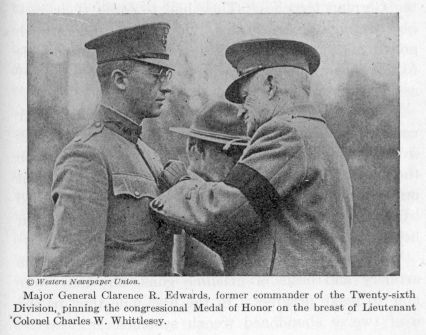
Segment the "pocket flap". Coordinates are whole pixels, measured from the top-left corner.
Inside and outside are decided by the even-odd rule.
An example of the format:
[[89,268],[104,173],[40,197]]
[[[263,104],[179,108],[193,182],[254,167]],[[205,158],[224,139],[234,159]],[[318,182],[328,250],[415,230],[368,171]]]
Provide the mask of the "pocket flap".
[[115,196],[122,195],[128,195],[138,199],[145,197],[149,197],[153,198],[157,197],[160,193],[155,182],[146,178],[142,176],[135,175],[121,174],[112,174],[113,193]]

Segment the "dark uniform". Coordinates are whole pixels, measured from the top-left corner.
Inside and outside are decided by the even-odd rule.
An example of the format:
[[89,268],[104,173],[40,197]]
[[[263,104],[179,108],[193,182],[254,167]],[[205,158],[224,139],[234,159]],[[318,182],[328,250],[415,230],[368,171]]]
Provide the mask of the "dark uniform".
[[[149,210],[149,202],[160,193],[155,181],[162,169],[162,165],[156,153],[140,140],[141,127],[118,111],[106,106],[100,106],[98,120],[74,138],[63,150],[56,160],[53,177],[52,196],[54,203],[54,222],[44,257],[42,275],[55,275],[116,276],[121,275],[134,276],[156,276],[170,274],[171,263],[172,235],[163,233],[152,219]],[[161,55],[161,62],[165,62],[165,36],[168,31],[168,25],[164,24],[137,27],[108,34],[87,44],[88,47],[101,48],[98,52],[98,63],[120,59],[138,59],[155,64],[155,55]]]
[[[251,139],[240,160],[223,182],[212,183],[189,180],[180,182],[151,203],[154,213],[161,219],[193,233],[208,232],[225,237],[241,236],[224,258],[228,260],[227,266],[233,275],[349,275],[351,270],[350,255],[350,237],[353,204],[351,183],[347,162],[324,120],[312,105],[306,104],[287,109],[259,127]],[[319,57],[314,49],[300,42],[259,40],[241,43],[228,49],[227,57],[240,72],[240,80],[264,68],[279,66],[291,66],[303,69],[311,74],[319,66]],[[237,80],[228,88],[226,95],[229,100],[240,103],[239,88],[241,81]]]

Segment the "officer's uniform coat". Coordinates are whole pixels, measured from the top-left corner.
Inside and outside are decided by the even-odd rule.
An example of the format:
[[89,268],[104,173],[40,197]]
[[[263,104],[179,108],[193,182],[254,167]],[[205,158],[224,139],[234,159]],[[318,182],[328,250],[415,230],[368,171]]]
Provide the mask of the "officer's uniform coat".
[[312,105],[299,105],[288,110],[264,124],[256,131],[238,163],[223,182],[215,183],[190,180],[180,182],[151,203],[151,207],[158,218],[183,228],[196,235],[203,235],[212,241],[212,249],[221,238],[226,273],[234,275],[349,275],[351,270],[350,259],[350,236],[353,209],[352,188],[347,163],[334,138],[327,127],[324,120]]
[[139,139],[140,127],[118,114],[101,106],[99,120],[76,136],[63,150],[55,162],[52,190],[52,196],[54,203],[54,222],[45,253],[42,275],[84,275],[125,276],[165,275],[170,273],[172,235],[161,232],[157,223],[152,220],[149,211],[149,202],[160,194],[156,184],[156,179],[162,168],[160,160],[156,153]]

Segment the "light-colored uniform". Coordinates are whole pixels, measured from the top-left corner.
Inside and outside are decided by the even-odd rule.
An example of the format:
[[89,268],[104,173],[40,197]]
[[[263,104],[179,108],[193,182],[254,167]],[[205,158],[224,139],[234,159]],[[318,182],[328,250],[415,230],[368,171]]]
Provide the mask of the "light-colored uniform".
[[158,155],[139,139],[141,127],[107,108],[101,107],[99,120],[76,136],[62,151],[55,164],[52,189],[52,196],[54,203],[54,222],[45,252],[42,275],[127,276],[157,276],[170,274],[172,242],[173,236],[160,229],[160,225],[151,219],[148,203],[160,193],[156,184],[156,178],[163,168]]
[[293,107],[262,125],[255,133],[239,161],[224,182],[205,182],[193,180],[182,181],[157,198],[150,206],[158,219],[185,229],[189,233],[202,237],[203,242],[211,241],[213,245],[221,245],[226,273],[234,275],[349,275],[351,270],[350,257],[350,237],[353,206],[352,187],[347,163],[333,136],[327,127],[324,120],[312,105],[307,104]]

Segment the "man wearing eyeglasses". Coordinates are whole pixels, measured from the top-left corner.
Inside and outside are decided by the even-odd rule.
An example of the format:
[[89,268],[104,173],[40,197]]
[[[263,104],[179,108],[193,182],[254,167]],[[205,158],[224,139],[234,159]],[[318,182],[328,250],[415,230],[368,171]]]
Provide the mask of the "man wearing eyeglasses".
[[144,25],[105,34],[86,43],[86,48],[97,50],[97,74],[101,85],[102,96],[97,119],[93,124],[78,134],[63,150],[56,161],[53,174],[52,197],[54,204],[54,222],[44,255],[42,275],[103,276],[158,276],[170,274],[173,236],[160,228],[151,218],[148,203],[160,193],[156,183],[163,168],[158,155],[140,140],[141,124],[144,118],[159,117],[167,95],[170,91],[168,83],[172,73],[166,48],[169,25],[164,23]]

